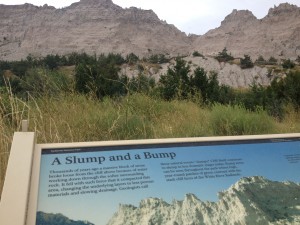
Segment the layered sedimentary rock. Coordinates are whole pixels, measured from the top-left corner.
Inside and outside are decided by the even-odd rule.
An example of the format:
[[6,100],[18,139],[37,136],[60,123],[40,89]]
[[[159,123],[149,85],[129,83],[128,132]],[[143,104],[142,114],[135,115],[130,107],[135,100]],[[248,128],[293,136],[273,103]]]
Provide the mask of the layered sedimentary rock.
[[193,194],[186,194],[184,200],[180,201],[175,200],[170,204],[161,199],[155,198],[149,198],[141,201],[138,207],[131,205],[120,205],[118,210],[106,225],[199,225],[232,224],[240,225],[251,224],[261,225],[272,224],[300,224],[300,185],[292,182],[281,182],[273,181],[257,176],[241,179],[227,190],[219,193],[219,198],[218,202],[204,202],[199,199]]
[[256,58],[260,55],[266,57],[270,56],[288,58],[296,58],[300,53],[300,8],[286,3],[270,9],[268,14],[262,19],[258,19],[248,10],[235,10],[225,18],[220,27],[209,31],[204,35],[194,35],[188,36],[173,25],[168,24],[164,21],[160,20],[152,10],[143,10],[133,7],[124,9],[116,5],[110,0],[82,0],[68,7],[59,9],[46,5],[39,7],[29,4],[14,6],[0,5],[0,60],[18,60],[24,58],[29,54],[36,56],[44,56],[48,54],[68,54],[72,52],[85,52],[91,54],[96,54],[112,52],[125,55],[132,52],[138,55],[143,56],[159,53],[175,55],[183,55],[197,50],[206,55],[215,55],[225,47],[236,57],[241,57],[246,53]]
[[267,15],[261,19],[257,19],[249,10],[235,10],[222,21],[221,26],[208,32],[202,36],[194,36],[193,45],[194,49],[195,49],[206,54],[215,55],[225,47],[236,57],[242,57],[246,54],[250,55],[254,58],[257,58],[260,54],[266,58],[272,56],[277,58],[281,57],[286,58],[296,58],[300,53],[300,7],[286,3],[270,9]]

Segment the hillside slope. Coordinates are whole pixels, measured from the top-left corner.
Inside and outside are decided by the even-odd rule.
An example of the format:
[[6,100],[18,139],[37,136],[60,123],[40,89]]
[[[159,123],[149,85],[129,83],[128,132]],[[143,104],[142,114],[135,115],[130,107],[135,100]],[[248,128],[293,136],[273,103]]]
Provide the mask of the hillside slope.
[[182,202],[174,200],[170,205],[161,199],[153,198],[143,199],[138,207],[130,205],[120,205],[118,210],[110,220],[107,225],[130,225],[134,224],[145,225],[204,225],[227,224],[237,224],[235,225],[250,224],[262,225],[271,224],[300,224],[300,200],[299,196],[300,190],[300,185],[292,182],[277,182],[268,180],[262,177],[255,176],[240,179],[237,183],[233,185],[227,190],[219,193],[219,202],[204,202],[199,199],[193,194],[187,194]]
[[63,55],[75,52],[93,54],[107,53],[111,52],[125,55],[132,52],[141,56],[145,56],[160,53],[174,55],[185,55],[196,50],[206,55],[215,55],[225,47],[236,57],[241,57],[245,54],[249,54],[255,59],[260,55],[268,57],[296,58],[300,53],[300,7],[286,3],[270,9],[268,15],[262,19],[257,19],[249,10],[235,10],[225,18],[220,27],[209,31],[204,35],[194,35],[188,36],[173,25],[168,24],[164,21],[160,20],[152,10],[144,10],[133,7],[124,9],[109,0],[81,0],[68,7],[59,9],[45,5],[41,7],[28,4],[14,6],[0,5],[0,60],[20,60],[30,54],[34,56],[44,56],[48,54],[58,54]]
[[277,58],[279,57],[288,58],[296,58],[300,53],[300,7],[286,3],[270,9],[267,15],[261,19],[257,19],[249,10],[235,10],[222,21],[221,26],[208,32],[202,36],[194,36],[193,48],[206,54],[216,54],[222,50],[225,46],[235,57],[242,57],[246,54],[250,55],[254,58],[256,58],[260,55],[267,57],[273,56]]

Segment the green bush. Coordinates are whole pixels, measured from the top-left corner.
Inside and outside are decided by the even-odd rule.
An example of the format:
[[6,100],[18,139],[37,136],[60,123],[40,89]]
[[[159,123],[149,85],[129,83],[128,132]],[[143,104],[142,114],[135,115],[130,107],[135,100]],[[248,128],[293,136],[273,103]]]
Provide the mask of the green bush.
[[124,83],[123,77],[119,77],[118,73],[120,69],[116,62],[114,58],[108,57],[102,54],[98,59],[94,59],[87,62],[83,62],[79,63],[76,67],[75,80],[75,88],[78,92],[87,94],[91,94],[99,99],[101,99],[106,96],[118,96],[122,95],[126,93],[126,89]]
[[300,109],[300,71],[296,71],[298,72],[292,72],[288,73],[286,77],[278,81],[274,80],[269,88],[272,89],[275,94],[275,97],[282,100],[286,102],[290,102],[294,105],[296,109]]
[[126,61],[125,59],[126,63],[131,64],[132,64],[136,63],[139,59],[139,57],[133,53],[130,53],[130,54],[126,56]]
[[243,57],[240,61],[240,65],[242,69],[244,69],[253,68],[254,66],[254,65],[249,55],[244,55],[244,59]]
[[71,92],[73,89],[73,80],[69,77],[64,74],[57,71],[52,71],[47,69],[41,68],[33,68],[35,69],[30,69],[26,74],[26,75],[20,82],[20,86],[22,90],[20,94],[24,93],[28,93],[33,96],[54,95],[61,94],[59,93],[66,92]]
[[129,91],[131,93],[137,92],[138,93],[150,94],[151,90],[155,87],[155,80],[152,78],[143,74],[139,74],[139,75],[130,79],[127,79],[127,80],[126,84]]
[[216,59],[220,62],[226,62],[230,61],[234,59],[231,55],[232,54],[228,54],[227,51],[226,47],[221,51],[223,52],[219,52],[217,56],[214,58]]
[[204,55],[203,55],[197,51],[194,51],[192,55],[195,57],[200,57],[205,58]]
[[267,62],[266,64],[269,65],[276,65],[278,61],[276,58],[272,57],[270,57]]
[[266,61],[263,57],[263,56],[260,55],[256,61],[255,60],[255,64],[260,65],[266,65],[267,62]]
[[163,54],[154,54],[156,55],[152,55],[146,60],[151,63],[156,64],[168,63],[170,60],[170,58],[165,58],[167,57]]
[[300,63],[300,55],[298,55],[296,61],[299,65]]
[[289,59],[285,59],[284,61],[283,59],[282,66],[284,69],[291,69],[295,67],[295,63]]
[[191,88],[190,87],[189,78],[190,66],[182,59],[178,57],[177,59],[176,57],[176,63],[173,67],[169,67],[167,73],[168,74],[161,75],[159,82],[161,95],[164,99],[169,100],[176,98],[182,99],[186,99],[189,96]]

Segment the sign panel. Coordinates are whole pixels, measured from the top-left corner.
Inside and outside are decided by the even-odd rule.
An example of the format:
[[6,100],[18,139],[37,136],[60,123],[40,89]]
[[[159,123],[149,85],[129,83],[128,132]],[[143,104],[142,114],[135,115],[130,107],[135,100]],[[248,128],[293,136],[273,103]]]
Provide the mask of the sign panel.
[[166,225],[185,224],[283,224],[296,224],[300,222],[300,137],[291,137],[289,138],[273,138],[242,140],[225,140],[197,141],[192,139],[187,142],[181,141],[165,143],[153,143],[95,146],[55,147],[41,146],[36,167],[41,172],[36,176],[39,178],[34,190],[38,191],[34,222],[37,225],[51,224],[138,225],[162,224]]

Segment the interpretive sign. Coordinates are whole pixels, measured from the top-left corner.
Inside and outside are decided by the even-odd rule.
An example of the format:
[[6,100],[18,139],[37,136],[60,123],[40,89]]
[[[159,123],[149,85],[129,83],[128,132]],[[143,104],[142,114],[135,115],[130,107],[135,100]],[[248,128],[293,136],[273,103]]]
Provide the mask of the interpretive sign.
[[220,224],[300,224],[300,134],[224,137],[148,140],[134,141],[99,142],[52,144],[35,144],[26,221],[27,225],[63,224],[74,225],[151,225]]
[[300,221],[300,144],[300,138],[277,139],[210,141],[203,141],[134,145],[63,148],[45,148],[41,150],[41,156],[36,224],[41,225],[51,218],[69,219],[84,224],[106,225],[143,224],[233,224],[237,223],[250,224],[280,222],[295,224]]

